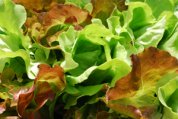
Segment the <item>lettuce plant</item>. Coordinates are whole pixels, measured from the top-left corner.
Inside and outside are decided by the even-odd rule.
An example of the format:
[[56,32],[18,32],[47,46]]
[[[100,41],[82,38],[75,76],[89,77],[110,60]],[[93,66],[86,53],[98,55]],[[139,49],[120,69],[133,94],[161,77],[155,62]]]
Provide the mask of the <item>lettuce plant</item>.
[[12,116],[17,118],[38,119],[55,119],[59,118],[64,119],[141,119],[174,119],[178,118],[178,104],[177,100],[178,96],[178,39],[178,2],[174,0],[162,0],[161,2],[157,0],[60,0],[0,0],[0,118],[8,118]]

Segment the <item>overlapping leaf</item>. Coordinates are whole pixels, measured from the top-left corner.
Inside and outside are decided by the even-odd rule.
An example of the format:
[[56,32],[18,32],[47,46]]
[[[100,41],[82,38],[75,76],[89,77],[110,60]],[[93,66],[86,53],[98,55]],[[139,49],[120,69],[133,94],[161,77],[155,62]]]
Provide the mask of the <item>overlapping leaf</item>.
[[83,22],[89,18],[89,13],[86,11],[82,10],[79,8],[72,5],[65,5],[59,4],[54,6],[53,5],[52,9],[50,9],[47,13],[43,14],[42,18],[41,21],[42,19],[42,24],[44,24],[46,26],[50,26],[51,24],[60,23],[68,23],[79,24]]
[[[0,17],[1,15],[0,24],[0,29],[4,32],[0,34],[0,40],[1,40],[8,46],[9,50],[16,51],[19,49],[23,48],[27,48],[28,47],[30,42],[28,38],[22,35],[24,34],[21,32],[21,28],[24,23],[25,23],[26,17],[26,12],[24,7],[23,6],[14,4],[11,0],[1,0],[0,3]],[[12,19],[13,17],[13,21]]]
[[[13,112],[14,110],[15,112],[15,108],[17,105],[18,98],[20,93],[26,92],[29,88],[31,83],[26,83],[22,81],[20,81],[21,76],[20,78],[13,69],[9,67],[6,67],[2,72],[0,76],[0,82],[1,80],[0,86],[1,90],[0,88],[0,97],[1,101],[0,105],[1,109],[1,114],[0,118],[6,115],[3,114],[7,112],[10,114],[13,114]],[[18,116],[17,115],[17,114],[14,114],[14,115]]]
[[[155,0],[0,0],[0,75],[0,118],[8,118],[9,115],[19,116],[23,118],[65,118],[111,118],[126,118],[129,116],[133,118],[144,119],[177,118],[177,77],[177,58],[177,20],[177,1],[171,0],[153,1]],[[115,88],[109,88],[104,101],[106,105],[101,102],[108,86],[112,87],[116,84]],[[130,73],[130,55],[132,55],[133,70]],[[147,48],[151,46],[157,47],[169,52],[162,51],[155,48]],[[137,55],[133,55],[146,49],[144,52]],[[37,65],[43,63],[47,63],[39,66],[39,74]],[[14,112],[16,106],[18,113]],[[65,83],[64,74],[67,77]],[[67,85],[64,91],[61,90]],[[113,110],[120,113],[116,114]],[[61,68],[55,64],[61,65]],[[34,81],[28,79],[33,79],[36,77]],[[64,68],[65,74],[62,72]]]
[[177,59],[178,57],[178,46],[177,48],[178,44],[178,21],[175,25],[175,29],[170,37],[167,38],[166,41],[163,41],[165,42],[160,45],[161,48],[166,50],[170,52],[171,55],[176,57]]
[[[0,3],[0,15],[1,17],[0,22],[0,26],[1,28],[5,28],[8,32],[15,33],[19,32],[20,29],[24,23],[26,19],[26,12],[23,6],[19,5],[15,5],[11,0],[1,0]],[[11,19],[14,18],[14,20]]]
[[58,2],[55,0],[45,0],[47,1],[41,0],[24,0],[26,1],[22,0],[13,0],[15,3],[23,5],[26,9],[37,11],[40,11],[41,9],[41,11],[45,9],[49,9],[52,4]]
[[102,20],[103,24],[106,24],[106,20],[111,14],[114,8],[118,8],[121,12],[122,11],[127,9],[127,6],[125,4],[125,0],[118,0],[120,1],[114,0],[91,0],[91,2],[93,6],[92,16],[95,18],[98,18]]
[[73,5],[67,4],[54,4],[48,11],[37,13],[38,14],[31,13],[33,17],[29,17],[26,22],[26,26],[28,29],[28,31],[34,39],[40,42],[45,42],[49,43],[55,41],[60,33],[68,29],[68,26],[69,24],[75,26],[75,29],[78,30],[82,29],[82,25],[84,25],[90,23],[91,19],[91,17],[88,11],[81,9]]
[[[176,1],[172,0],[162,0],[162,2],[161,3],[157,1],[148,0],[144,1],[149,4],[148,5],[152,8],[153,14],[155,17],[159,17],[159,15],[166,11],[174,11],[174,9]],[[155,4],[160,4],[157,6],[155,6]],[[158,7],[159,5],[159,9]]]
[[62,91],[65,86],[65,81],[63,71],[60,67],[56,65],[54,68],[52,68],[49,66],[45,64],[41,64],[39,67],[39,72],[35,80],[34,84],[29,91],[20,95],[19,97],[17,109],[20,116],[25,116],[27,110],[29,105],[32,104],[32,103],[34,99],[35,105],[34,103],[34,108],[31,109],[36,109],[33,111],[36,111],[42,107],[46,102],[46,101],[50,99],[52,100],[57,92],[58,92]]
[[91,0],[65,0],[65,3],[68,4],[73,4],[81,8],[88,10],[90,13],[92,11],[92,7]]
[[175,72],[178,68],[178,60],[170,55],[170,54],[164,51],[162,51],[152,47],[148,48],[144,52],[137,55],[132,55],[132,60],[133,64],[132,71],[127,76],[122,78],[117,81],[115,87],[108,90],[107,94],[106,95],[106,99],[108,102],[108,106],[113,109],[121,113],[123,113],[130,116],[134,118],[150,118],[150,116],[155,112],[152,110],[157,110],[157,107],[159,104],[157,97],[155,96],[157,92],[156,86],[161,77],[170,72]]
[[163,119],[167,119],[167,118],[171,119],[175,119],[178,118],[178,104],[177,100],[178,96],[178,79],[177,75],[172,75],[174,74],[170,75],[165,78],[170,79],[171,79],[167,84],[160,87],[158,91],[158,97],[163,106],[164,106],[163,111],[164,112],[163,115]]

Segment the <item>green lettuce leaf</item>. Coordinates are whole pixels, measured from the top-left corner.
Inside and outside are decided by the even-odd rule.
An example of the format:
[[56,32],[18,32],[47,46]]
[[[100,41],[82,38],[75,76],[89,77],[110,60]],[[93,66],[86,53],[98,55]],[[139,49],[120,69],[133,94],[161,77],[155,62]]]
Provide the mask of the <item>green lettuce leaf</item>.
[[[0,28],[2,32],[0,34],[0,45],[2,49],[0,50],[1,54],[0,60],[2,61],[1,72],[3,68],[4,68],[6,63],[10,63],[9,64],[13,69],[17,71],[16,73],[26,73],[26,71],[29,76],[30,74],[30,59],[29,52],[26,50],[29,48],[30,44],[30,40],[28,36],[24,36],[22,31],[22,27],[26,20],[26,12],[24,7],[23,6],[14,4],[11,0],[1,0],[0,3],[0,16],[2,17],[0,20]],[[12,19],[13,17],[13,21]]]
[[134,33],[136,38],[137,38],[135,43],[143,46],[146,48],[151,47],[149,46],[157,47],[158,44],[161,40],[164,34],[166,21],[165,17],[164,17],[158,21],[154,24],[150,26],[147,26],[139,30]]
[[106,62],[101,65],[97,66],[95,66],[88,68],[85,72],[78,76],[76,77],[67,75],[69,76],[65,77],[69,84],[73,85],[78,84],[83,82],[84,85],[93,85],[105,83],[111,83],[111,86],[115,86],[114,85],[117,79],[122,77],[129,73],[130,71],[130,66],[126,63],[123,61],[116,58],[110,61]]
[[146,0],[146,2],[151,8],[153,12],[153,14],[157,19],[160,15],[161,14],[166,11],[174,11],[175,3],[175,1],[173,0],[162,0],[160,3],[160,1]]
[[138,30],[138,29],[147,25],[149,25],[155,22],[155,19],[152,13],[152,11],[150,7],[149,8],[148,4],[141,2],[131,2],[127,4],[129,5],[128,10],[123,12],[124,18],[124,24],[125,26],[129,26],[133,31]]
[[[7,52],[0,50],[0,59],[4,60],[4,61],[8,61],[12,67],[13,68],[18,70],[14,70],[18,72],[18,71],[22,73],[29,72],[30,72],[30,58],[28,54],[25,50],[21,49],[15,52]],[[24,60],[17,59],[15,62],[15,59],[14,60],[12,59],[10,58],[15,58],[18,57],[19,57],[23,59]],[[1,69],[3,69],[5,65],[6,64],[2,65]],[[11,59],[11,61],[9,60]],[[3,62],[5,63],[7,62]],[[24,62],[26,63],[23,63]],[[21,65],[23,66],[20,66]]]
[[[70,85],[67,86],[65,91],[69,94],[64,95],[63,98],[64,102],[66,103],[65,108],[68,108],[72,106],[77,104],[77,100],[82,97],[87,96],[92,96],[99,92],[103,87],[103,84],[98,85],[86,86],[81,86],[75,87],[75,88],[70,86]],[[73,95],[68,95],[70,94],[75,94]],[[74,89],[74,93],[73,91]]]
[[[1,15],[0,24],[1,28],[2,28],[7,31],[15,34],[19,34],[18,33],[22,26],[25,22],[26,18],[26,12],[24,7],[20,5],[16,5],[10,0],[1,0],[0,3],[0,17]],[[13,17],[13,21],[12,19]]]
[[177,37],[178,31],[177,33],[178,29],[178,18],[171,12],[165,12],[164,15],[166,15],[166,19],[167,21],[166,26],[166,30],[163,38],[159,45],[160,48],[166,50],[172,54],[170,55],[176,56],[174,57],[178,57],[177,50]]
[[[171,80],[161,87],[159,88],[158,93],[158,97],[161,103],[164,107],[163,108],[163,119],[167,119],[167,118],[171,119],[175,119],[178,118],[178,104],[177,100],[178,96],[178,78],[176,74],[174,77],[170,77],[171,79]],[[168,76],[167,78],[169,78]]]
[[[26,12],[24,7],[23,6],[14,4],[11,0],[1,0],[0,3],[0,15],[2,18],[0,20],[0,27],[3,31],[6,34],[0,34],[0,39],[8,45],[9,49],[15,51],[22,48],[28,48],[30,42],[28,37],[23,36],[22,32],[20,31],[22,30],[21,28],[24,23],[25,23],[26,19]],[[12,19],[13,17],[13,21]]]
[[176,23],[177,27],[172,34],[165,42],[161,47],[163,49],[168,51],[168,53],[169,51],[171,55],[176,57],[177,58],[178,58],[178,21],[177,24]]
[[61,35],[60,33],[58,40],[59,44],[64,56],[64,60],[61,64],[61,65],[65,71],[68,71],[77,67],[78,65],[78,63],[77,63],[73,60],[72,53],[73,48],[76,41],[77,35],[78,34],[77,31],[74,30],[74,27],[69,27],[69,28],[65,33],[64,31]]
[[[75,76],[79,75],[92,66],[96,66],[101,64],[105,62],[105,60],[111,60],[111,52],[110,45],[109,43],[112,36],[113,36],[109,29],[106,28],[102,25],[97,24],[93,23],[93,24],[86,26],[79,34],[79,35],[76,40],[72,50],[72,56],[74,60],[74,61],[78,63],[78,67],[70,71],[71,74]],[[80,49],[84,46],[86,47],[84,48]],[[103,32],[100,32],[101,31]]]
[[34,60],[34,62],[43,62],[43,63],[48,60],[50,53],[50,49],[41,45],[40,45],[36,43],[34,43],[30,49],[31,53],[30,51],[30,54],[32,58],[30,58]]

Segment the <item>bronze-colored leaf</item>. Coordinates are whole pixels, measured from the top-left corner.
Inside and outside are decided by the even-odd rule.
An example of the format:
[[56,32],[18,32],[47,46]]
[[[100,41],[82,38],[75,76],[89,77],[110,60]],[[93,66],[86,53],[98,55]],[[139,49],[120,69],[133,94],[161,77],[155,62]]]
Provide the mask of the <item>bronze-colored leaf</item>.
[[77,7],[73,5],[65,5],[61,4],[57,4],[51,8],[48,12],[39,14],[39,16],[41,23],[45,26],[52,26],[50,25],[55,24],[60,23],[58,24],[64,23],[77,24],[75,25],[82,23],[87,20],[91,18],[88,12]]
[[[132,65],[132,70],[130,74],[124,77],[116,82],[116,86],[113,88],[109,89],[109,91],[107,93],[107,100],[112,100],[119,99],[135,95],[136,91],[139,89],[141,82],[140,83],[141,71],[140,61],[139,58],[135,55],[130,56],[132,57],[133,67]],[[117,89],[117,91],[113,91],[111,90],[115,90],[116,87]]]
[[57,0],[12,0],[17,4],[21,4],[22,5],[27,9],[36,11],[40,11],[45,9],[49,9],[51,5],[57,2]]
[[[155,109],[159,102],[155,95],[157,93],[156,86],[157,82],[161,79],[161,77],[168,73],[172,72],[176,72],[177,69],[178,71],[178,60],[174,57],[171,56],[168,52],[151,47],[147,49],[146,49],[141,53],[137,55],[132,55],[132,71],[126,76],[118,80],[114,88],[110,88],[107,92],[106,97],[106,101],[108,101],[108,106],[113,109],[121,113],[123,113],[137,119],[143,118],[145,119],[152,114],[154,109]],[[138,112],[140,113],[135,113]]]
[[76,30],[80,30],[84,27],[83,26],[91,22],[91,16],[88,11],[81,9],[73,5],[61,4],[55,4],[48,10],[44,12],[40,12],[36,13],[37,12],[31,12],[29,16],[26,21],[25,26],[27,30],[26,32],[35,40],[44,46],[45,46],[49,47],[54,40],[55,42],[57,38],[61,32],[63,32],[68,29],[69,26],[67,25],[69,24],[74,26]]
[[37,84],[39,82],[46,82],[53,85],[52,87],[54,88],[55,87],[54,91],[58,90],[58,91],[63,89],[64,88],[66,83],[64,78],[64,74],[63,70],[60,66],[56,65],[52,68],[48,65],[44,64],[42,64],[39,66],[39,70],[40,69],[38,74],[35,80],[35,84]]
[[4,113],[2,112],[7,111],[8,113],[12,113],[14,111],[18,101],[19,95],[20,94],[23,92],[27,92],[27,91],[29,88],[29,86],[25,84],[24,83],[22,87],[21,84],[21,82],[17,80],[19,79],[17,78],[21,78],[21,76],[17,75],[12,68],[7,67],[4,69],[3,70],[1,74],[0,81],[1,79],[0,87],[1,91],[0,92],[0,101],[1,99],[0,106],[0,113]]
[[9,93],[13,95],[13,100],[12,98],[10,107],[16,107],[18,105],[18,101],[20,94],[26,93],[29,89],[30,92],[30,86],[25,86],[15,87],[16,86],[12,87],[9,91]]
[[55,96],[55,92],[52,91],[54,90],[51,90],[50,84],[46,82],[39,82],[36,90],[35,101],[38,106],[36,109],[37,110],[41,108],[47,101],[48,99],[53,100]]
[[34,97],[34,91],[35,87],[34,86],[32,87],[31,88],[28,92],[20,94],[19,96],[17,110],[20,117],[23,117],[24,115],[25,110],[30,103]]
[[110,103],[107,105],[111,108],[115,108],[113,109],[116,110],[121,113],[125,113],[123,114],[128,115],[137,119],[140,119],[142,116],[142,114],[140,110],[132,106],[128,105],[129,106],[121,105],[122,104],[119,105],[114,103]]
[[[19,97],[17,109],[19,114],[21,117],[25,117],[30,114],[31,115],[33,115],[33,112],[35,113],[37,111],[49,100],[53,100],[55,96],[56,93],[64,89],[66,83],[64,77],[64,73],[62,68],[58,66],[57,65],[52,68],[48,65],[44,64],[41,64],[39,67],[39,72],[34,82],[34,84],[31,89],[27,92],[22,94],[21,93]],[[27,108],[32,101],[34,101],[36,106],[33,109],[34,111],[31,112],[25,111],[29,109]]]

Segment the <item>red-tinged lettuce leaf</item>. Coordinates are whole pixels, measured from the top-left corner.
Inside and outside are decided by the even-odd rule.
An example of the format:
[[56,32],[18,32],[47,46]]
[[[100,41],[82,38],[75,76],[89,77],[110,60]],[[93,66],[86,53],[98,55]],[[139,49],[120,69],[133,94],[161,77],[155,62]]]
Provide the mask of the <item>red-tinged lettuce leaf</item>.
[[16,4],[20,4],[24,6],[25,8],[29,10],[40,11],[47,9],[49,9],[52,5],[53,4],[57,2],[57,0],[13,0]]
[[[34,84],[28,92],[22,94],[21,93],[19,97],[17,109],[19,116],[24,117],[25,117],[28,115],[35,115],[33,114],[38,112],[37,111],[49,100],[53,100],[56,94],[64,89],[66,83],[64,79],[64,76],[63,69],[57,65],[52,68],[48,65],[44,64],[41,64],[39,67],[39,72],[34,82]],[[31,108],[27,108],[31,106]],[[32,111],[29,111],[30,110]]]
[[53,90],[51,90],[50,84],[46,82],[39,82],[36,90],[38,90],[36,92],[35,101],[38,106],[39,104],[38,109],[42,107],[47,101],[49,98],[49,100],[53,100],[55,96],[55,92],[54,94]]
[[[0,102],[0,114],[3,114],[6,110],[8,103],[10,106],[10,100],[8,98],[2,102]],[[0,97],[0,99],[3,94],[1,92]],[[1,100],[2,100],[2,99],[1,98]]]
[[72,4],[81,8],[88,10],[90,12],[91,12],[93,7],[92,8],[91,0],[65,0],[65,4]]
[[48,65],[44,64],[41,64],[39,67],[39,72],[36,79],[35,80],[35,85],[36,83],[41,81],[42,82],[48,82],[49,84],[52,83],[52,84],[55,83],[55,86],[59,89],[64,89],[62,88],[65,84],[64,75],[63,69],[60,67],[56,65],[52,68]]
[[70,25],[74,25],[75,26],[75,30],[81,30],[85,25],[90,23],[91,21],[91,16],[88,11],[81,9],[73,5],[58,4],[54,4],[48,11],[44,12],[36,13],[37,14],[31,13],[33,17],[28,17],[25,25],[28,30],[27,32],[31,35],[32,38],[37,41],[41,43],[40,44],[44,45],[45,42],[45,44],[49,44],[52,42],[56,40],[60,33],[64,32],[65,31],[69,28]]
[[[4,116],[7,116],[7,114],[9,115],[13,115],[17,116],[16,109],[15,107],[17,106],[17,99],[16,97],[18,96],[18,92],[23,92],[26,90],[22,88],[25,88],[23,87],[18,87],[20,86],[13,84],[15,85],[9,84],[9,86],[0,86],[0,88],[2,88],[4,89],[1,89],[0,94],[0,118]],[[3,83],[2,85],[4,85]],[[10,89],[11,88],[13,89]]]
[[158,82],[161,78],[162,77],[168,73],[172,72],[176,72],[177,69],[178,71],[178,60],[174,57],[171,56],[168,52],[156,49],[156,48],[151,47],[147,49],[146,49],[141,53],[137,55],[132,55],[132,65],[133,63],[132,71],[126,76],[122,78],[117,81],[115,87],[108,90],[106,94],[106,102],[108,106],[112,109],[116,111],[137,119],[143,118],[144,119],[151,118],[151,116],[156,116],[153,114],[157,108],[158,104],[159,106],[159,102],[157,96],[157,86]]
[[0,114],[1,114],[6,110],[6,106],[4,102],[1,102],[0,105]]
[[20,116],[21,115],[22,116],[25,110],[32,100],[34,96],[34,89],[35,87],[34,86],[27,92],[19,95],[18,104],[17,110]]
[[[30,83],[23,83],[25,82],[18,80],[22,78],[22,77],[16,74],[12,68],[8,67],[6,67],[6,69],[5,67],[0,75],[0,83],[1,81],[0,86],[0,112],[1,114],[0,119],[1,117],[1,116],[5,116],[6,113],[13,114],[13,113],[14,110],[15,112],[15,108],[17,105],[17,101],[20,93],[26,92],[29,88],[31,86]],[[17,116],[17,113],[14,114],[15,115]]]
[[[18,96],[19,98],[18,93],[23,92],[27,91],[26,90],[15,85],[13,87],[12,85],[9,87],[13,88],[10,90],[9,91],[7,87],[2,87],[1,85],[1,88],[3,88],[7,91],[1,91],[0,94],[0,101],[1,99],[0,106],[0,118],[4,117],[5,115],[5,117],[11,115],[18,116],[18,114],[16,112],[17,100],[18,99],[14,98]],[[13,91],[16,90],[18,91]],[[18,89],[15,89],[16,88]]]
[[73,5],[72,5],[57,4],[53,6],[49,11],[45,13],[41,13],[39,16],[39,17],[41,21],[44,26],[52,26],[50,25],[55,24],[60,23],[58,24],[65,23],[76,24],[80,24],[87,20],[90,20],[91,18],[91,17],[87,11],[85,10],[83,10]]

